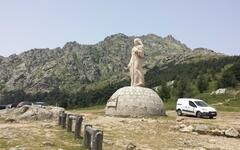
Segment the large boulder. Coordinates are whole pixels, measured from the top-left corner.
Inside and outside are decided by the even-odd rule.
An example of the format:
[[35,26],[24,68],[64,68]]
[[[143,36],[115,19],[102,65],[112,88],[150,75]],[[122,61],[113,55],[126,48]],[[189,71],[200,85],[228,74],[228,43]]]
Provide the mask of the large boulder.
[[219,88],[221,89],[217,89],[216,91],[211,92],[210,96],[211,95],[216,94],[216,95],[221,94],[225,94],[226,93],[226,89],[224,88]]
[[165,115],[164,105],[161,99],[156,92],[151,89],[142,87],[138,87],[128,86],[129,87],[125,87],[121,88],[114,93],[110,98],[107,103],[105,110],[106,110],[106,115],[115,116],[123,116],[128,117],[126,116],[133,117],[147,116],[154,115]]
[[27,106],[28,105],[18,108],[5,109],[0,111],[0,116],[1,118],[5,118],[7,120],[11,119],[19,121],[32,120],[48,120],[57,119],[59,112],[60,111],[64,110],[65,109],[60,107],[46,106],[38,106],[32,105],[34,106]]

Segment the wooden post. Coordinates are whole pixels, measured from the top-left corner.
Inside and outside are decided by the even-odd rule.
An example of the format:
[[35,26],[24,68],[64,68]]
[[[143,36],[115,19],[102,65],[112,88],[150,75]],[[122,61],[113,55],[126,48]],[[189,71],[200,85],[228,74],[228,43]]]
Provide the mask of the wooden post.
[[61,124],[63,129],[67,128],[66,127],[66,118],[67,114],[65,113],[63,113],[62,116],[61,122],[62,120]]
[[90,133],[88,133],[87,129],[88,127],[92,127],[92,125],[88,124],[87,123],[84,127],[84,136],[83,143],[85,147],[90,149],[91,147],[91,137]]
[[99,130],[94,136],[94,140],[91,142],[93,143],[92,150],[102,150],[103,135],[103,132]]
[[97,146],[96,148],[96,139],[95,135],[98,134],[96,133],[100,131],[98,130],[93,130],[93,128],[87,128],[89,129],[88,133],[89,131],[91,135],[91,148],[92,150],[96,150]]
[[67,114],[67,132],[72,132],[72,119],[71,116],[70,118],[71,114]]
[[94,128],[93,129],[91,125],[85,125],[84,130],[84,146],[89,149],[94,150],[102,150],[103,132],[102,131]]
[[64,111],[59,111],[58,126],[59,125],[61,125],[62,121],[62,113],[63,115]]
[[77,116],[76,119],[75,129],[74,136],[75,134],[75,139],[79,139],[80,137],[82,122],[83,119],[82,116]]

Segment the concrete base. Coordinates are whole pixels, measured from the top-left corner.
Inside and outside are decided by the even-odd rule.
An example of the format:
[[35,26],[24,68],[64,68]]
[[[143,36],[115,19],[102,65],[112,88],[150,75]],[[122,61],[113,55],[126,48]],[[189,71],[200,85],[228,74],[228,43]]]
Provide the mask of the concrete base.
[[124,87],[119,89],[112,95],[108,101],[105,110],[105,115],[116,116],[133,117],[137,117],[155,115],[165,115],[164,105],[161,99],[156,92],[151,89],[142,87],[135,87],[127,86],[129,87]]

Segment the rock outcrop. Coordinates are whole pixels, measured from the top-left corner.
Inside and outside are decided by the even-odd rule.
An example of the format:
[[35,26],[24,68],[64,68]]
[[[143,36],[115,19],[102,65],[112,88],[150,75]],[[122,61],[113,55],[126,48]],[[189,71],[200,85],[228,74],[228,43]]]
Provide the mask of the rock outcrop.
[[50,120],[54,120],[58,118],[59,111],[64,110],[64,109],[60,107],[46,106],[27,106],[28,105],[19,108],[15,108],[0,110],[0,118],[5,118],[5,121],[8,122],[25,121],[32,121],[39,120],[37,121]]
[[[224,136],[234,138],[240,138],[240,130],[232,127],[221,127],[212,125],[202,124],[187,125],[177,121],[178,124],[171,126],[171,129],[178,130],[181,132],[197,134],[207,134],[215,136]],[[180,123],[182,124],[179,124]]]

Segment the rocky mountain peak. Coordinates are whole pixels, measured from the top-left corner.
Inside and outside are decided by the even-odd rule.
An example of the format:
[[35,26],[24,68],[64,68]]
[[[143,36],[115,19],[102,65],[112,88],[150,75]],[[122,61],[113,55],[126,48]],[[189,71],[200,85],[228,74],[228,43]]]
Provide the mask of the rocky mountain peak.
[[210,52],[214,52],[214,51],[206,48],[201,47],[193,49],[193,51],[203,51]]
[[182,49],[189,49],[187,50],[191,49],[189,48],[183,43],[182,43],[174,38],[172,35],[168,35],[162,39],[164,40],[164,41],[169,44],[174,45],[179,48]]
[[17,54],[16,55],[15,53],[11,55],[7,58],[13,59],[17,57]]
[[166,40],[174,42],[179,42],[170,34],[165,37],[163,38]]
[[6,57],[1,56],[0,55],[0,60],[2,60]]
[[193,49],[193,52],[201,54],[207,54],[218,55],[222,55],[222,56],[225,54],[217,53],[213,50],[205,48],[200,47],[198,48]]
[[[146,37],[153,38],[163,38],[155,34],[150,33],[152,34],[147,34]],[[144,36],[143,35],[143,37],[144,37]]]
[[80,44],[78,42],[74,41],[69,41],[71,42],[67,42],[63,47],[63,49],[67,50],[71,50],[75,48],[80,46]]
[[155,34],[146,34],[148,35],[144,35],[139,38],[142,38],[143,40],[147,40],[146,39],[150,41],[148,42],[152,41],[156,41],[154,42],[158,41],[162,41],[163,39],[163,38]]
[[104,39],[104,41],[108,41],[114,39],[124,39],[128,38],[128,36],[122,33],[118,33],[116,34],[115,34],[108,36]]

